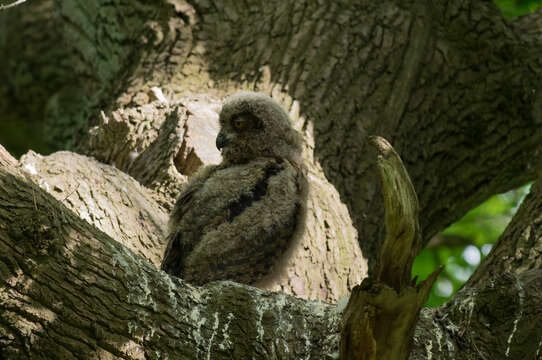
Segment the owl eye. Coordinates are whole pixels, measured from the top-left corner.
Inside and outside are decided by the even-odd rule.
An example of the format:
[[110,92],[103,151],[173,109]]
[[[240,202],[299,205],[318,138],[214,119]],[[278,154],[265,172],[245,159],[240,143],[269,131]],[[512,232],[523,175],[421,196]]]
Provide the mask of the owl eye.
[[237,130],[242,130],[246,125],[246,119],[245,119],[242,117],[237,117],[233,119],[232,122],[233,127]]
[[231,125],[235,130],[240,131],[245,131],[262,130],[262,124],[260,120],[254,115],[248,112],[244,112],[236,115],[231,118]]

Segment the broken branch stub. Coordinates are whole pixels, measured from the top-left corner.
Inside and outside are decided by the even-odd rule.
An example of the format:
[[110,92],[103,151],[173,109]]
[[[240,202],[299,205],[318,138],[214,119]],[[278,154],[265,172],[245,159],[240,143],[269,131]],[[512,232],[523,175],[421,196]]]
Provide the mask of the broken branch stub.
[[415,281],[411,280],[411,270],[414,259],[421,247],[421,236],[418,218],[419,209],[417,197],[407,172],[399,156],[388,142],[380,137],[370,137],[369,140],[379,153],[377,164],[382,183],[382,190],[385,208],[386,237],[380,249],[378,262],[375,271],[359,285],[354,288],[348,304],[343,314],[340,349],[340,358],[344,360],[408,359],[412,343],[415,326],[421,309],[427,298],[431,288],[442,268],[438,269],[425,280],[416,286]]
[[370,142],[379,152],[377,164],[381,180],[385,212],[386,236],[379,253],[379,258],[375,269],[376,279],[392,287],[398,292],[407,284],[410,284],[412,263],[421,246],[421,239],[420,228],[418,220],[419,208],[417,196],[409,176],[398,154],[384,137],[369,137]]

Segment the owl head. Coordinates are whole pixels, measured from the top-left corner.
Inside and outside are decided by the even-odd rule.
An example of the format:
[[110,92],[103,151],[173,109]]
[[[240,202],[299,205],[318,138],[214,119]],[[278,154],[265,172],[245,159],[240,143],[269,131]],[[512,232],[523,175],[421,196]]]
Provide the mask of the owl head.
[[268,96],[262,93],[243,91],[226,98],[219,116],[221,129],[216,139],[216,146],[222,152],[223,164],[235,164],[244,163],[259,157],[269,157],[284,158],[297,163],[301,153],[301,136],[292,126],[290,118],[283,108]]

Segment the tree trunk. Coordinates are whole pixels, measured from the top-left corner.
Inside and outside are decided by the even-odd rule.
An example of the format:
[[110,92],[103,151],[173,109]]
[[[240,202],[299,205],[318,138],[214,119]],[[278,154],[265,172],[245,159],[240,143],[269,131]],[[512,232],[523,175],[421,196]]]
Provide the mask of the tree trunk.
[[[44,157],[29,152],[18,163],[0,150],[0,274],[0,354],[8,358],[94,357],[113,358],[337,358],[339,345],[341,306],[308,302],[284,294],[335,303],[378,266],[378,256],[384,235],[384,214],[374,150],[369,147],[368,135],[379,135],[389,140],[402,158],[419,198],[421,244],[488,197],[535,179],[542,163],[541,11],[512,21],[504,20],[493,2],[459,0],[398,2],[274,1],[174,0],[155,2],[66,1],[30,1],[0,13],[1,34],[0,112],[8,119],[42,119],[54,148],[76,150],[97,160],[65,151]],[[310,182],[307,223],[302,243],[288,256],[285,272],[260,288],[281,292],[270,293],[226,281],[196,288],[156,270],[162,253],[167,214],[184,181],[200,166],[219,161],[213,145],[217,129],[216,118],[222,96],[247,88],[269,93],[286,108],[305,140],[304,151]],[[537,358],[542,354],[540,308],[542,232],[539,216],[542,200],[540,185],[535,185],[501,240],[461,292],[442,308],[421,311],[410,359]]]

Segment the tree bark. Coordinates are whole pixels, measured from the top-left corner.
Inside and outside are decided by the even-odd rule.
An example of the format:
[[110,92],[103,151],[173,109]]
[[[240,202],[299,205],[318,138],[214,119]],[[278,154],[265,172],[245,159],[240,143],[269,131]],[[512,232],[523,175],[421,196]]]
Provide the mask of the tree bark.
[[[190,359],[273,358],[317,358],[337,351],[339,315],[331,305],[305,301],[277,293],[263,293],[257,289],[230,282],[213,283],[199,288],[164,273],[146,259],[136,254],[78,216],[11,166],[1,166],[0,171],[0,197],[2,204],[0,211],[0,271],[2,282],[0,297],[0,354],[3,359],[28,358],[92,358],[153,359],[176,358]],[[131,194],[126,195],[130,201],[137,197]],[[134,207],[142,206],[134,201]]]
[[[539,157],[542,92],[540,88],[540,11],[516,21],[505,21],[491,1],[415,2],[405,9],[391,0],[380,4],[321,2],[246,2],[241,6],[217,0],[144,4],[134,1],[132,6],[72,1],[58,2],[56,13],[65,29],[60,36],[72,52],[69,73],[78,75],[64,91],[73,99],[75,86],[87,99],[76,117],[62,112],[71,107],[58,100],[64,96],[45,91],[48,108],[57,108],[55,124],[60,124],[58,131],[53,131],[58,146],[81,133],[81,115],[90,126],[98,123],[100,109],[112,110],[131,104],[148,103],[150,89],[158,84],[166,94],[206,93],[220,97],[242,88],[253,88],[271,93],[299,116],[300,128],[311,131],[314,139],[313,156],[348,206],[361,239],[371,239],[381,231],[382,206],[379,197],[378,184],[366,139],[367,135],[376,134],[389,139],[404,160],[420,198],[422,227],[426,242],[436,233],[492,194],[513,188],[534,179],[537,164],[532,162]],[[371,262],[376,254],[378,241],[359,241],[364,254]],[[22,91],[22,85],[10,83],[12,89]],[[451,173],[457,176],[437,176]]]
[[393,148],[385,139],[371,136],[370,141],[379,153],[377,163],[382,183],[382,189],[386,213],[386,238],[382,244],[375,272],[353,289],[351,296],[343,315],[340,346],[340,358],[344,360],[367,360],[384,359],[407,360],[411,351],[414,331],[420,311],[427,299],[431,288],[442,268],[436,270],[420,283],[416,285],[416,279],[412,279],[412,265],[421,245],[422,237],[418,220],[419,204],[413,186],[400,158]]
[[[230,283],[193,288],[157,271],[166,214],[183,183],[199,165],[217,161],[210,152],[214,128],[201,127],[202,120],[211,124],[223,96],[245,88],[268,92],[289,111],[297,129],[303,133],[312,191],[309,197],[310,226],[290,273],[268,288],[308,298],[335,301],[345,295],[376,263],[384,233],[384,211],[373,151],[368,146],[367,135],[381,135],[391,142],[403,160],[419,198],[422,243],[489,196],[535,179],[542,152],[541,11],[508,22],[492,2],[463,0],[398,2],[274,1],[175,0],[155,2],[33,1],[0,13],[1,49],[0,111],[9,119],[44,118],[55,149],[76,149],[118,169],[67,152],[43,158],[29,153],[14,170],[14,160],[1,151],[0,237],[1,251],[0,354],[13,357],[65,356],[127,358],[200,357],[229,358],[234,354],[257,358],[334,358],[338,351],[340,309],[329,305],[311,303]],[[514,221],[466,287],[450,303],[436,310],[423,310],[415,333],[413,358],[537,358],[541,352],[539,297],[540,185],[535,185]],[[307,282],[314,273],[318,276],[315,285]],[[249,311],[245,304],[259,304]]]
[[[170,357],[228,359],[233,358],[337,358],[342,305],[308,302],[279,293],[270,293],[230,282],[221,282],[195,287],[161,272],[149,262],[83,219],[29,179],[9,158],[2,157],[0,173],[0,249],[0,267],[3,287],[0,293],[0,354],[5,358],[90,358],[157,359]],[[542,282],[542,270],[535,269],[515,274],[497,275],[473,287],[465,288],[448,304],[439,309],[423,309],[414,337],[414,349],[409,359],[425,359],[434,355],[446,359],[498,358],[507,354],[511,358],[537,358],[540,352],[542,309],[539,301]],[[538,185],[526,200],[523,207],[541,207],[542,201]],[[536,224],[535,234],[541,234],[539,221],[525,222],[526,218],[517,213],[511,226],[522,223],[528,228]],[[142,205],[132,201],[135,207]],[[542,241],[539,235],[534,241]],[[105,167],[94,162],[94,166]]]

